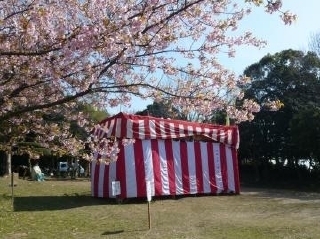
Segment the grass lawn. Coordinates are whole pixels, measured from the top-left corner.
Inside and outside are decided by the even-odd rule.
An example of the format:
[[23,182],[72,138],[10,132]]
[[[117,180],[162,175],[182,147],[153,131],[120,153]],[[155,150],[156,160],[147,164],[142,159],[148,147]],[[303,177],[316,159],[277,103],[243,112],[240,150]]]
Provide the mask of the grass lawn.
[[185,238],[246,239],[273,239],[284,238],[289,239],[320,238],[320,194],[308,192],[299,192],[284,190],[257,189],[253,188],[243,188],[241,194],[236,196],[195,196],[172,199],[159,199],[153,200],[150,206],[151,220],[151,230],[148,229],[148,207],[145,200],[130,200],[118,205],[112,200],[94,198],[90,197],[90,181],[75,180],[34,182],[20,179],[16,180],[17,185],[14,189],[14,200],[12,205],[11,195],[10,178],[0,178],[0,238],[10,239],[25,238],[35,239],[52,238],[68,239],[72,238],[83,239],[106,238],[114,239],[119,238]]

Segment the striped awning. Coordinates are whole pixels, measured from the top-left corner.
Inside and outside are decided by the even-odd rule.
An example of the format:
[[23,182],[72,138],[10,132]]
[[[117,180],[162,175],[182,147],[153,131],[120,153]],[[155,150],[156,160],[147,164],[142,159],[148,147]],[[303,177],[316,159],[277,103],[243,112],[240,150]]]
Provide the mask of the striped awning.
[[171,139],[190,140],[188,139],[203,141],[213,141],[225,144],[238,149],[239,143],[239,135],[237,126],[227,126],[193,122],[178,120],[158,118],[149,116],[143,116],[120,113],[105,119],[95,126],[93,131],[93,135],[99,138],[112,138],[143,139]]

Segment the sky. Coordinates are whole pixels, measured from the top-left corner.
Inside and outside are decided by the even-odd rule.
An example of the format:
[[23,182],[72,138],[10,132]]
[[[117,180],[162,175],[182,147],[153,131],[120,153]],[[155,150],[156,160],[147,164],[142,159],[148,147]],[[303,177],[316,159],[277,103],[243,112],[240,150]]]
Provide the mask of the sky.
[[238,50],[234,59],[223,59],[222,62],[224,66],[235,71],[237,74],[241,74],[247,66],[257,62],[264,56],[269,53],[272,54],[288,49],[307,51],[310,40],[312,34],[320,32],[320,13],[319,15],[320,4],[320,0],[283,0],[283,10],[289,10],[297,15],[297,21],[290,25],[285,25],[281,20],[278,13],[271,15],[266,13],[260,8],[253,9],[253,12],[245,19],[241,23],[241,29],[251,30],[256,37],[267,41],[267,46],[261,49],[248,46],[245,46]]
[[[267,45],[261,49],[249,46],[244,46],[238,49],[234,58],[222,57],[220,62],[228,69],[232,70],[238,75],[242,74],[245,68],[250,65],[259,61],[263,57],[269,53],[274,54],[283,50],[290,49],[305,51],[307,51],[310,40],[312,34],[320,32],[320,16],[319,12],[320,6],[320,0],[283,0],[283,10],[289,10],[297,15],[297,21],[290,25],[285,25],[280,18],[278,13],[271,15],[267,13],[266,14],[262,8],[253,8],[252,13],[243,20],[240,24],[239,30],[251,31],[256,37],[267,41]],[[131,113],[146,109],[147,105],[152,104],[151,100],[144,101],[136,98],[133,98],[131,109],[121,106],[107,110],[111,114],[117,114],[119,111]]]

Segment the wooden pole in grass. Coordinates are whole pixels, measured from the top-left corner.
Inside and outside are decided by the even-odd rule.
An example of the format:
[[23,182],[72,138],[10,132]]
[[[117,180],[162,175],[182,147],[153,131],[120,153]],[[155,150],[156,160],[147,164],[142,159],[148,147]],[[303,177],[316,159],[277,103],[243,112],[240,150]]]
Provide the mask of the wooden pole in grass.
[[11,149],[10,149],[7,155],[7,159],[9,166],[8,164],[9,170],[10,182],[9,186],[11,187],[11,197],[12,209],[14,206],[14,173],[12,161],[12,153]]
[[150,227],[148,227],[150,231],[151,227],[151,222],[150,209],[150,203],[148,200],[148,225]]
[[11,185],[10,183],[11,189],[11,193],[12,205],[12,209],[14,206],[14,174],[12,165],[12,161],[11,164]]
[[149,181],[146,182],[147,189],[147,193],[148,209],[148,227],[150,231],[151,228],[151,221],[150,208],[151,196],[151,182]]

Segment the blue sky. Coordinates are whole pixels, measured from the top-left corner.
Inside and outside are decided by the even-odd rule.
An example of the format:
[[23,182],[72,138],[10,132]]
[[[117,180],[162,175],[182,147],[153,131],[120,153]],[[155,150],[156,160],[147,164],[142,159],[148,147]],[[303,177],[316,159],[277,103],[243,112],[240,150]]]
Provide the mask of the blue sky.
[[232,59],[223,59],[222,63],[229,69],[233,70],[240,75],[246,67],[260,60],[264,56],[269,53],[272,54],[291,48],[297,50],[308,51],[308,45],[312,33],[320,32],[320,16],[319,12],[320,8],[320,0],[283,0],[283,10],[289,10],[292,12],[297,14],[298,18],[296,22],[291,25],[286,25],[282,23],[278,13],[271,15],[263,11],[263,9],[253,9],[253,12],[245,19],[241,23],[241,29],[250,30],[257,37],[267,41],[267,46],[261,49],[259,49],[252,47],[243,47],[237,51],[236,57]]
[[[262,8],[253,8],[253,12],[241,22],[239,30],[250,31],[257,37],[267,41],[267,46],[261,49],[249,46],[245,46],[238,49],[234,58],[221,57],[221,62],[226,68],[232,70],[240,75],[244,70],[248,66],[259,61],[264,56],[269,53],[273,54],[290,48],[296,50],[308,51],[308,44],[310,40],[311,34],[320,32],[320,0],[283,0],[283,10],[289,10],[298,16],[297,21],[291,25],[285,25],[281,20],[278,13],[271,15],[267,13],[266,14]],[[152,103],[152,101],[143,101],[134,97],[131,108],[118,107],[107,110],[109,113],[114,114],[121,111],[130,113],[145,109],[147,105]]]

